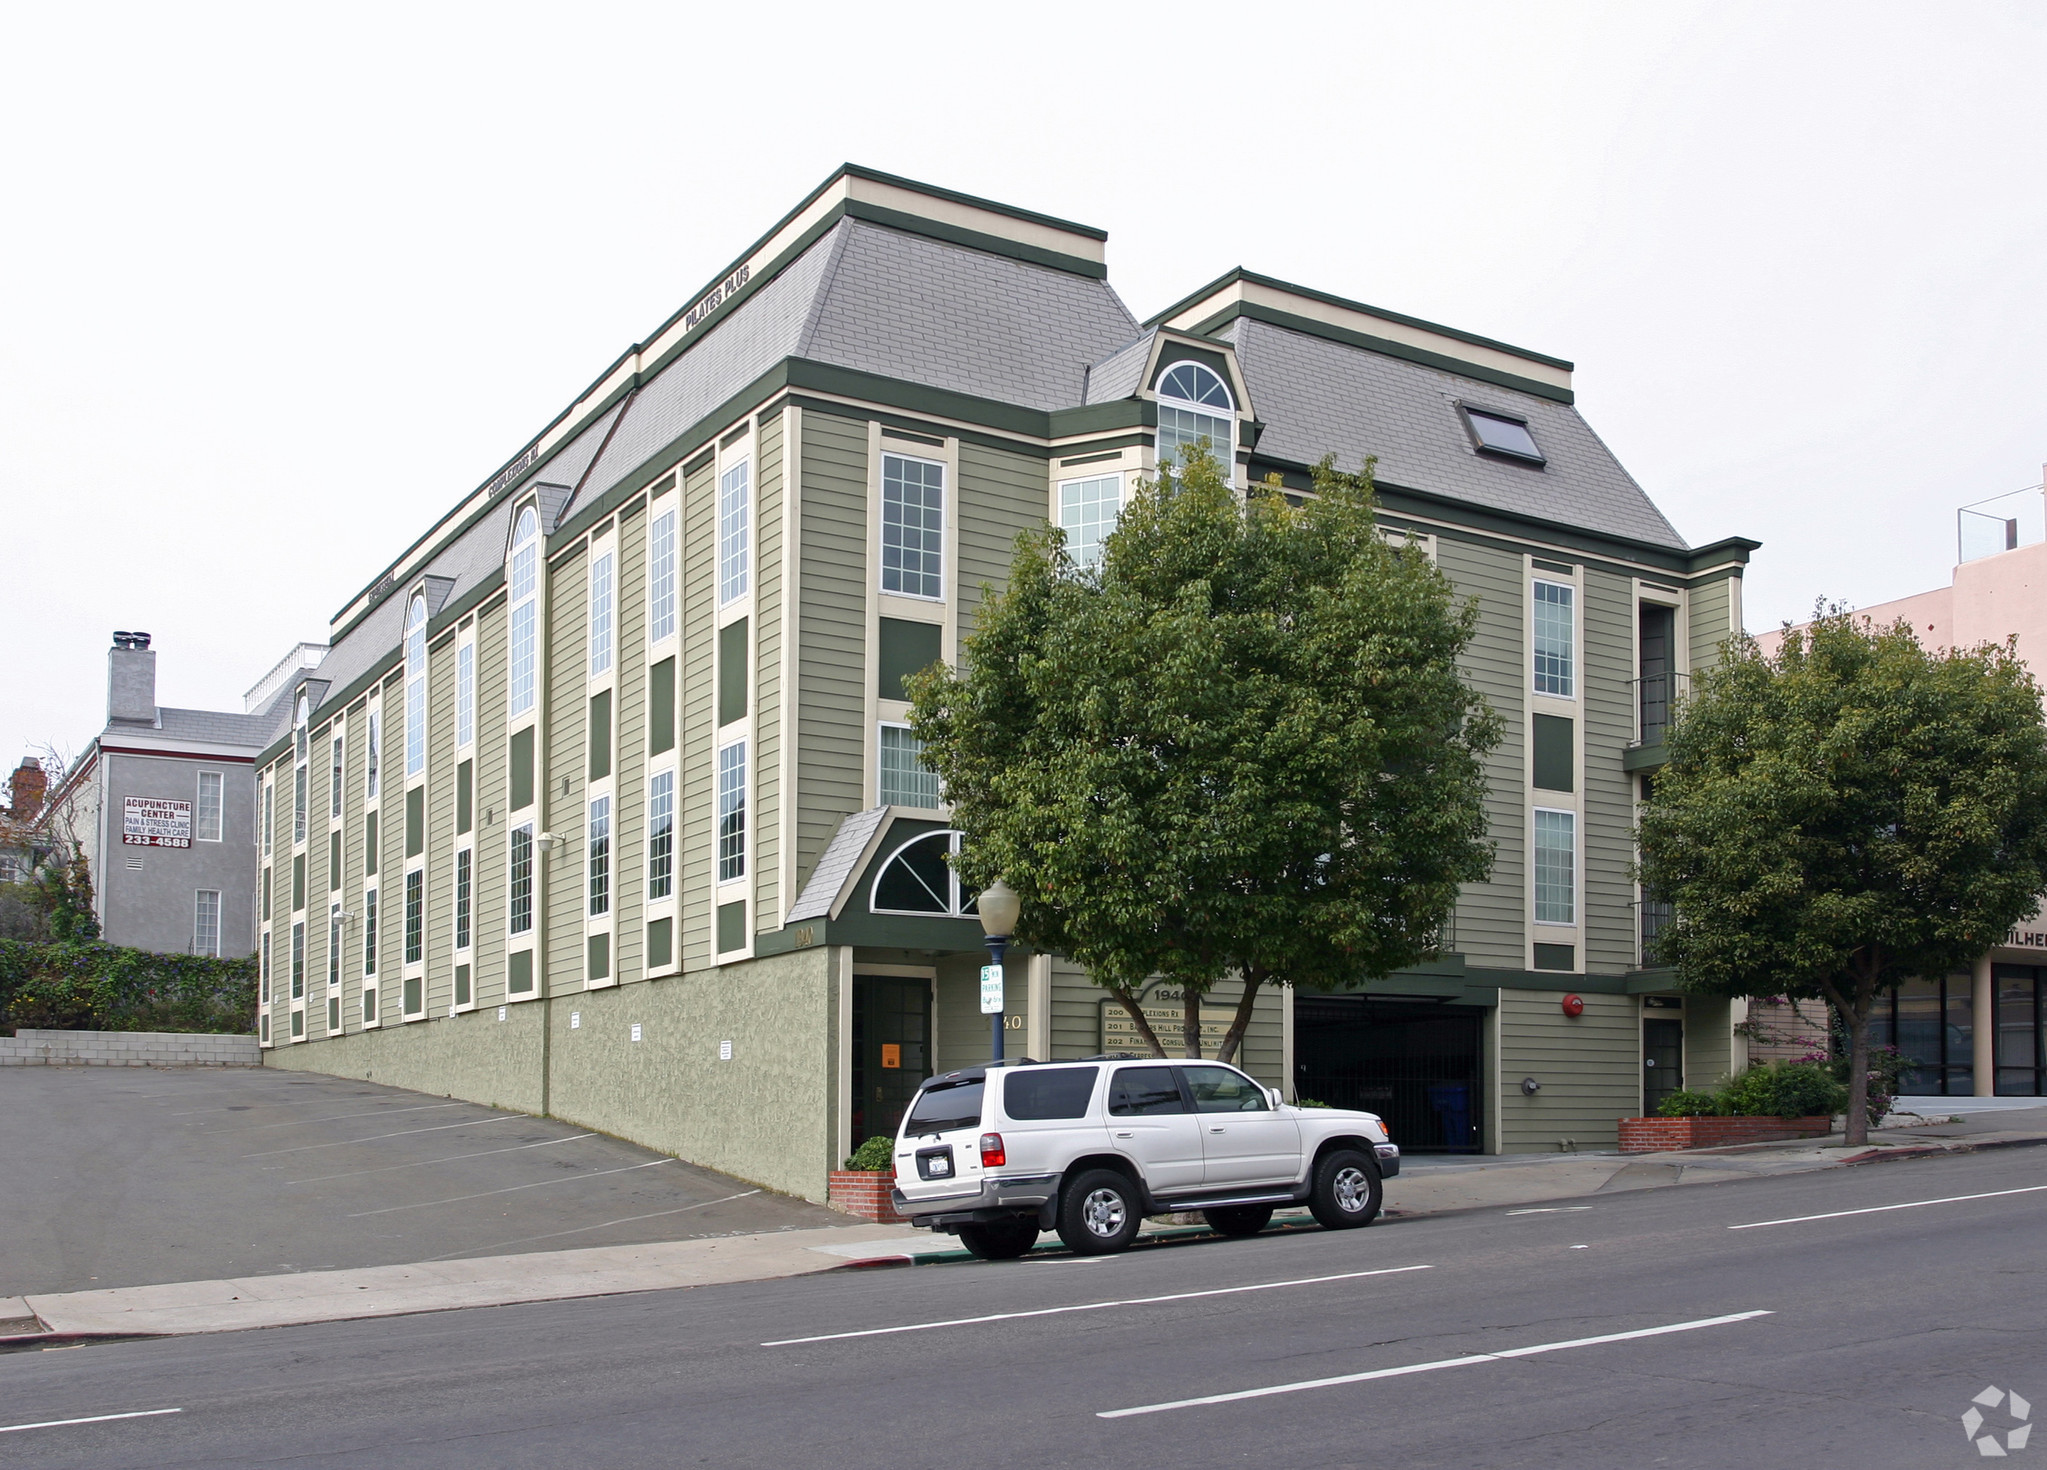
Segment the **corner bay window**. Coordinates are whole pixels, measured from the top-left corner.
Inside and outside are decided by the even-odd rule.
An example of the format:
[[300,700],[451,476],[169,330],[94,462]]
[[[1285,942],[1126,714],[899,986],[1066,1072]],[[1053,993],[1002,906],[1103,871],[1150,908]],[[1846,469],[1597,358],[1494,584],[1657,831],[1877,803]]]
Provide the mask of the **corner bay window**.
[[1534,813],[1534,919],[1539,924],[1575,925],[1575,812],[1538,808]]
[[1065,534],[1067,553],[1078,566],[1091,567],[1100,561],[1105,538],[1113,530],[1120,515],[1123,482],[1120,473],[1083,479],[1063,481],[1059,488],[1059,525]]
[[1538,694],[1568,699],[1574,697],[1574,611],[1575,589],[1567,584],[1538,580],[1532,583],[1533,621],[1533,669],[1534,691]]
[[944,598],[943,560],[944,464],[892,454],[882,455],[882,587],[883,591],[933,599]]

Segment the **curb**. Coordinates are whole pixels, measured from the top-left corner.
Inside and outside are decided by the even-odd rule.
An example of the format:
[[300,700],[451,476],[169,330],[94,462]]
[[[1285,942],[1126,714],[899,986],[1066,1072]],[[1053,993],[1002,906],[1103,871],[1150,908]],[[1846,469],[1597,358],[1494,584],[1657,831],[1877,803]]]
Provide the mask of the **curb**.
[[128,1332],[43,1332],[35,1333],[0,1335],[0,1354],[58,1347],[80,1346],[95,1343],[156,1339],[170,1336],[174,1334]]
[[2047,1145],[2047,1134],[2021,1137],[1908,1145],[1892,1148],[1876,1148],[1845,1157],[1838,1162],[1847,1165],[1948,1154],[1959,1154],[1998,1149]]

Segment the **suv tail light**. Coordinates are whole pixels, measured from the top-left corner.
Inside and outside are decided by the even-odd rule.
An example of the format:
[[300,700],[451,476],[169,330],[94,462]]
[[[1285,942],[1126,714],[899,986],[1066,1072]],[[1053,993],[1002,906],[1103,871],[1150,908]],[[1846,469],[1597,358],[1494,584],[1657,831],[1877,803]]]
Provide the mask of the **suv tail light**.
[[1003,1139],[999,1133],[990,1132],[981,1135],[979,1142],[980,1161],[983,1167],[1003,1167],[1006,1163],[1006,1154]]

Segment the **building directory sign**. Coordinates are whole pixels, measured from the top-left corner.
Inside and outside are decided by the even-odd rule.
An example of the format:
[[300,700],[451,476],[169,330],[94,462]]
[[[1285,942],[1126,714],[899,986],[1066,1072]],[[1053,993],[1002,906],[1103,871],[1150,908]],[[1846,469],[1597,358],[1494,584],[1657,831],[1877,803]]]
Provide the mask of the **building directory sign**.
[[192,801],[128,796],[124,798],[122,841],[125,846],[191,848]]
[[[1183,995],[1178,987],[1155,982],[1139,999],[1147,1022],[1170,1056],[1180,1056],[1184,1052],[1185,1014]],[[1106,997],[1100,1004],[1100,1049],[1105,1053],[1125,1052],[1146,1056],[1150,1050],[1129,1013],[1120,1001]],[[1200,1023],[1200,1049],[1202,1057],[1214,1060],[1234,1015],[1234,1001],[1227,1006],[1211,1003],[1203,1004]]]

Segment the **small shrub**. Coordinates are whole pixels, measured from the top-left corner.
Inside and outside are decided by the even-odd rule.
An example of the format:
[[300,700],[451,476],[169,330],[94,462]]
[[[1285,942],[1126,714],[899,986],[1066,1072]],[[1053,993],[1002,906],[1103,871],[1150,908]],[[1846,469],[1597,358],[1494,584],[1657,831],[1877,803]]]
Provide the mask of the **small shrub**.
[[1832,1115],[1845,1110],[1848,1090],[1834,1077],[1831,1065],[1822,1062],[1798,1061],[1755,1066],[1725,1086],[1717,1099],[1725,1113],[1740,1116],[1798,1117]]
[[1330,1109],[1333,1105],[1316,1100],[1296,1097],[1294,1105],[1303,1108]]
[[894,1139],[888,1136],[876,1135],[868,1138],[846,1159],[844,1167],[848,1170],[872,1172],[892,1172],[894,1165]]
[[1692,1089],[1680,1089],[1664,1097],[1657,1110],[1659,1116],[1668,1117],[1716,1116],[1723,1112],[1720,1100],[1715,1094]]

